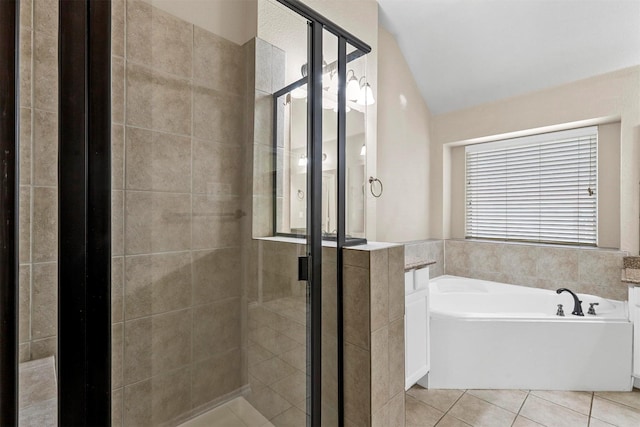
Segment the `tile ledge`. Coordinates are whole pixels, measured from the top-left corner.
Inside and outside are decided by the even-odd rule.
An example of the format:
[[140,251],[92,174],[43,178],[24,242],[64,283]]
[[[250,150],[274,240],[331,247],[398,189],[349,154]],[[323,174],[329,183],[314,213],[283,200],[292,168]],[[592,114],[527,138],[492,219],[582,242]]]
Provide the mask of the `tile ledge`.
[[410,263],[405,263],[405,272],[407,272],[411,270],[423,268],[437,263],[436,262],[435,260],[428,260],[426,261],[422,261]]

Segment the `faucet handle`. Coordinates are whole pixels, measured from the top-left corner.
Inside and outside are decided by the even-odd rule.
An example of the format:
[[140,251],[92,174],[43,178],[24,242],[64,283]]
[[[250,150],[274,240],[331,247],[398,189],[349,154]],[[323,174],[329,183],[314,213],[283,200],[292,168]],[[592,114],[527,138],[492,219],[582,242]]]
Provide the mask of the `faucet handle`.
[[596,315],[595,306],[599,305],[599,303],[589,303],[590,306],[588,310],[588,314],[591,315]]
[[558,307],[556,315],[559,316],[563,317],[565,316],[563,308],[563,304],[557,304],[557,308]]

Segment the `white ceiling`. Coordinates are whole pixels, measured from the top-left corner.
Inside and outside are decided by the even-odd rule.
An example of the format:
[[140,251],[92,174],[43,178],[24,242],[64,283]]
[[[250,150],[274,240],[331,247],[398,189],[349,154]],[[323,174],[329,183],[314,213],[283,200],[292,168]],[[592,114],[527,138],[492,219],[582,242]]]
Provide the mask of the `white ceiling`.
[[570,82],[627,67],[640,64],[640,0],[379,0],[381,24],[394,35],[409,65],[423,97],[433,114],[441,114]]

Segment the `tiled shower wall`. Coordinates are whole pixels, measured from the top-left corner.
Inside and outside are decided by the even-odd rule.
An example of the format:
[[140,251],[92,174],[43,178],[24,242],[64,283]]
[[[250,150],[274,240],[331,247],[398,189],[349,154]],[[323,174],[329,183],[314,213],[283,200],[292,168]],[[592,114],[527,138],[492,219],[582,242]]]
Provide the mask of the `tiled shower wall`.
[[453,275],[548,289],[555,289],[566,286],[576,292],[592,294],[611,299],[624,300],[628,298],[627,285],[621,282],[622,259],[626,252],[614,250],[583,248],[560,247],[520,244],[485,242],[465,240],[446,240],[444,244],[445,262],[445,273]]
[[171,423],[204,408],[237,391],[247,382],[243,339],[243,230],[251,226],[245,176],[251,172],[245,168],[248,149],[245,122],[246,95],[245,56],[250,44],[240,46],[137,0],[113,1],[112,82],[113,282],[113,425],[139,426]]
[[19,236],[20,318],[19,322],[20,362],[56,354],[57,340],[57,201],[57,159],[58,143],[57,139],[58,79],[58,2],[50,0],[21,0],[20,5],[20,210]]

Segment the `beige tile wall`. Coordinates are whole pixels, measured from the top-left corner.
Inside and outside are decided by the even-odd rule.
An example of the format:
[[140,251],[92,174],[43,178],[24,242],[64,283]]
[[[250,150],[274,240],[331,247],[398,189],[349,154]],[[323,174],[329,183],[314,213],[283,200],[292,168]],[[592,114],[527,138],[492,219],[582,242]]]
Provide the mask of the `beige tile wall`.
[[20,147],[19,264],[20,289],[19,322],[19,357],[21,362],[55,355],[57,344],[57,182],[57,159],[58,143],[57,139],[58,69],[57,60],[58,2],[45,0],[22,0],[20,5]]
[[435,261],[435,264],[429,265],[429,274],[431,278],[437,277],[444,274],[445,261],[444,250],[444,240],[424,240],[422,241],[418,241],[405,243],[405,264],[413,264],[423,262],[428,262]]
[[249,147],[245,123],[246,93],[245,61],[250,45],[240,46],[138,0],[114,0],[112,6],[112,211],[113,425],[139,426],[175,423],[239,391],[247,381],[242,328],[244,308],[243,233],[248,227],[249,209],[245,175],[252,172],[244,166]]
[[404,246],[395,246],[389,248],[369,251],[354,249],[346,249],[344,255],[344,338],[345,416],[347,425],[404,426],[404,262]]
[[622,259],[627,253],[622,251],[586,248],[556,247],[533,245],[485,242],[464,240],[445,240],[445,270],[447,274],[548,289],[556,289],[560,287],[567,287],[577,292],[592,294],[611,299],[624,300],[628,298],[627,285],[621,282]]

